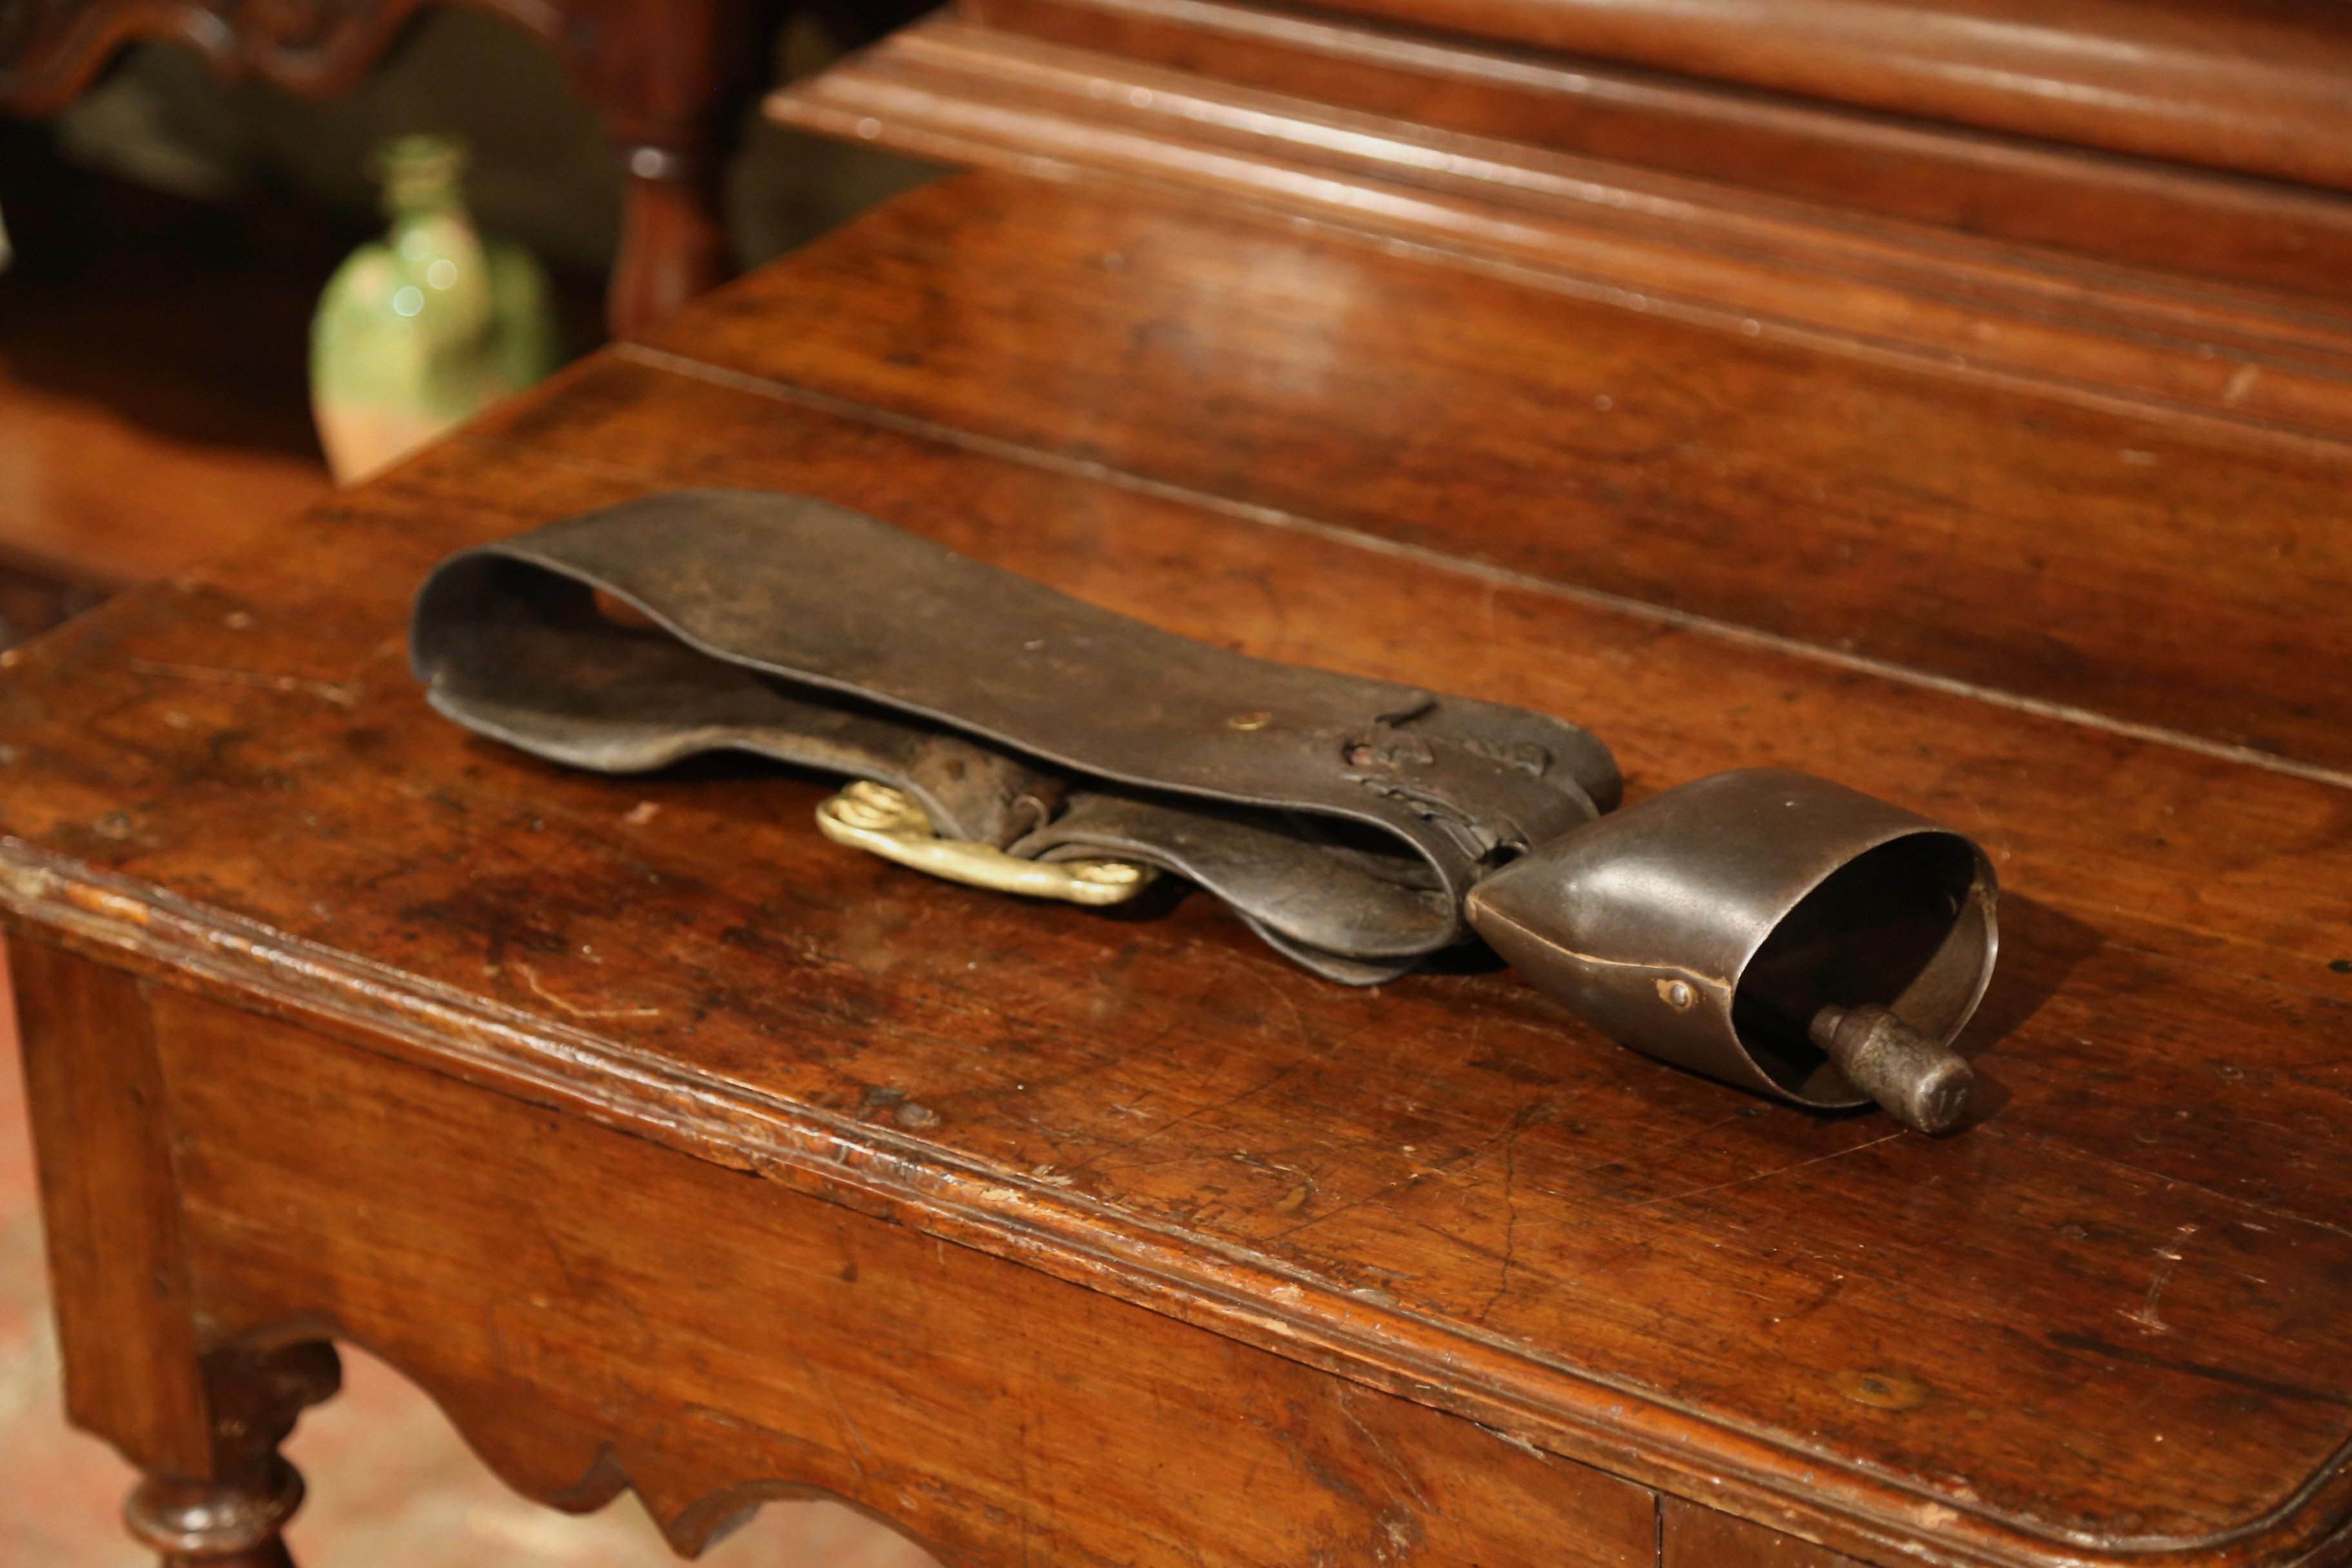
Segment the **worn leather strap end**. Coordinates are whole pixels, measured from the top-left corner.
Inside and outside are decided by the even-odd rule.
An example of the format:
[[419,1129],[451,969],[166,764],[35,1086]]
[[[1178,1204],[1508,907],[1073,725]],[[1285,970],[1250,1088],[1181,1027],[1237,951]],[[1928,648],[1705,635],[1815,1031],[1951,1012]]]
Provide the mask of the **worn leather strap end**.
[[644,772],[700,752],[730,748],[904,789],[945,833],[1028,858],[1123,855],[1160,867],[1219,894],[1284,952],[1330,978],[1363,984],[1391,977],[1468,934],[1462,903],[1479,877],[1615,804],[1621,781],[1606,748],[1576,726],[1524,710],[1245,657],[1115,615],[820,500],[756,491],[684,491],[649,497],[449,558],[419,592],[412,632],[412,664],[437,710],[471,729],[553,761],[611,772]]

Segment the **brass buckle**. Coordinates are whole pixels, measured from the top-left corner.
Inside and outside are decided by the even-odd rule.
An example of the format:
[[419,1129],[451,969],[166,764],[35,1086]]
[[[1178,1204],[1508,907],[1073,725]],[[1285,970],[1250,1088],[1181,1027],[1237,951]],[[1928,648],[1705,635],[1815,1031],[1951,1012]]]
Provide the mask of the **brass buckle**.
[[950,881],[982,889],[1098,907],[1119,904],[1138,896],[1158,878],[1157,868],[1129,861],[1092,858],[1045,862],[1016,858],[989,844],[941,837],[920,805],[904,793],[876,782],[855,781],[816,807],[817,826],[827,839],[872,853],[885,859]]

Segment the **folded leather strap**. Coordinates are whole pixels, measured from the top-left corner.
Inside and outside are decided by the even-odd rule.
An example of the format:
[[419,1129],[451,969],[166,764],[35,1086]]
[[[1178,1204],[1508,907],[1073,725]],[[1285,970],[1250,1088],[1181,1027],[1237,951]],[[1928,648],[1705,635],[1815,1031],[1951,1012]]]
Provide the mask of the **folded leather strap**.
[[[1616,805],[1621,779],[1608,750],[1579,727],[1523,710],[1244,657],[1104,611],[820,500],[764,492],[698,490],[656,495],[452,556],[436,568],[415,602],[411,659],[436,710],[468,728],[556,762],[619,773],[656,769],[691,753],[730,748],[893,785],[919,801],[942,833],[1042,860],[1107,855],[1150,862],[1218,893],[1283,952],[1329,978],[1370,984],[1467,937],[1462,900],[1481,874]],[[614,615],[599,592],[637,612]]]

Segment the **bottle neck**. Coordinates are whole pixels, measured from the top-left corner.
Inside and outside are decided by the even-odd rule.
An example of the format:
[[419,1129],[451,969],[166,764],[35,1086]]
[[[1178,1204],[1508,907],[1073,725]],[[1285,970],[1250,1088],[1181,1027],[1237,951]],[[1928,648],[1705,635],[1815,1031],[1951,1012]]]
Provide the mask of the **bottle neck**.
[[383,211],[396,223],[443,216],[463,216],[465,212],[461,183],[466,159],[461,146],[444,138],[418,136],[401,139],[385,148],[380,158]]

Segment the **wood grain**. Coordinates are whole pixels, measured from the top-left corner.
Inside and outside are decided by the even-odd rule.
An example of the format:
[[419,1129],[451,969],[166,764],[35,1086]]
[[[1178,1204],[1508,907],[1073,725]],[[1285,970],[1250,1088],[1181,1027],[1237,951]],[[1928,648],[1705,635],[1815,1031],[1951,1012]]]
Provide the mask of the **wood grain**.
[[[1366,533],[1254,507],[1278,449],[1235,450],[1200,495],[1101,468],[1106,425],[1088,421],[1059,452],[860,410],[714,363],[667,368],[611,357],[237,559],[119,604],[16,659],[0,716],[19,757],[5,805],[10,904],[91,949],[333,1027],[441,1070],[604,1121],[1519,1436],[1543,1449],[1798,1531],[1868,1562],[2270,1563],[2319,1549],[2352,1504],[2338,1457],[2352,1429],[2351,1163],[2336,1156],[2352,980],[2338,970],[2352,873],[2343,786],[1495,574],[1468,538],[1402,553]],[[1985,839],[2012,892],[2009,959],[1975,1047],[2011,1098],[1990,1124],[1946,1144],[1756,1105],[1587,1037],[1506,975],[1435,973],[1362,994],[1312,982],[1198,899],[1141,923],[1043,910],[923,882],[825,847],[804,824],[820,786],[747,766],[618,784],[539,767],[432,720],[399,667],[405,592],[445,549],[666,484],[741,482],[821,493],[1109,605],[1253,652],[1432,683],[1573,715],[1617,744],[1639,791],[1741,762],[1804,764],[1933,813]],[[976,409],[983,400],[958,228],[973,207],[1037,211],[1006,181],[974,180],[919,194],[863,236],[866,277],[929,312],[919,363]],[[1221,220],[1182,227],[1221,300],[1235,268],[1321,280],[1332,250]],[[810,329],[757,281],[698,308],[703,332],[737,364]],[[1070,409],[1118,389],[996,345],[992,396],[1013,410],[1055,374]],[[1163,398],[1257,385],[1261,362],[1208,353]],[[1071,306],[1046,289],[994,306],[1034,346],[1066,328]],[[1450,501],[1494,516],[1516,485],[1506,466],[1463,461]],[[773,274],[824,300],[848,244]],[[1394,472],[1392,428],[1370,421],[1351,450],[1362,474]],[[1074,223],[1170,224],[1063,192]]]
[[1678,5],[1623,5],[1606,0],[1348,0],[1337,9],[1438,34],[1465,34],[1863,107],[2344,188],[2352,185],[2352,160],[2344,156],[2352,114],[2340,85],[2352,69],[2352,33],[2335,6],[2301,0],[2179,0],[2154,5],[2125,0],[1787,0],[1765,8],[1729,0],[1689,0]]
[[37,940],[21,940],[8,949],[26,1077],[69,1418],[106,1436],[136,1465],[193,1476],[207,1474],[213,1458],[209,1418],[197,1373],[197,1349],[158,1066],[143,988],[131,976],[73,958]]
[[614,1132],[207,1003],[167,998],[161,1018],[203,1308],[215,1335],[257,1341],[331,1331],[367,1346],[423,1384],[493,1468],[528,1495],[583,1510],[633,1484],[681,1552],[761,1498],[827,1491],[895,1522],[950,1563],[1192,1565],[1559,1563],[1563,1568],[1652,1568],[1655,1521],[1650,1494],[1476,1426],[999,1259]]
[[2352,708],[2337,671],[2352,666],[2352,541],[2337,524],[2352,447],[2286,443],[2143,407],[2086,406],[2055,388],[1981,384],[1943,370],[1589,300],[1271,222],[1165,201],[993,178],[958,182],[923,204],[902,204],[757,278],[653,342],[694,363],[772,381],[776,397],[832,396],[1213,497],[1569,588],[1595,590],[1951,679],[2342,773],[2352,762]]
[[332,1394],[341,1376],[332,1349],[314,1343],[281,1347],[206,1346],[193,1280],[179,1178],[180,1133],[172,1126],[149,999],[140,980],[26,937],[9,943],[12,992],[19,1004],[21,1037],[69,1418],[109,1441],[143,1473],[124,1508],[125,1523],[172,1568],[222,1564],[287,1568],[278,1531],[301,1500],[301,1481],[275,1451],[303,1408]]
[[1658,1557],[1660,1568],[1857,1568],[1853,1560],[1810,1543],[1771,1531],[1734,1517],[1676,1498],[1662,1502]]
[[[1931,374],[2031,384],[2036,390],[2339,437],[2352,431],[2347,319],[2313,298],[2219,289],[1835,212],[1483,136],[1471,137],[1022,40],[943,20],[905,31],[855,61],[772,96],[771,112],[788,122],[836,135],[873,139],[934,160],[1024,170],[1042,160],[1070,176],[1151,184],[1385,238],[1409,254],[1433,249],[1602,303],[1872,358],[1898,357]],[[2203,227],[2196,213],[2174,210],[2168,235]]]
[[[1008,57],[1034,39],[1119,58],[1098,73],[1118,82],[1140,61],[1192,74],[1198,89],[1266,89],[1423,126],[1582,154],[1936,225],[1945,229],[2054,246],[2168,272],[2204,273],[2341,297],[2352,245],[2352,208],[2337,194],[2012,136],[1926,123],[1578,58],[1559,58],[1347,19],[1212,0],[967,0],[953,16],[981,24]],[[898,42],[960,28],[961,21],[942,18],[910,28]],[[817,84],[802,84],[790,97],[813,96]],[[854,79],[867,62],[843,68]]]

